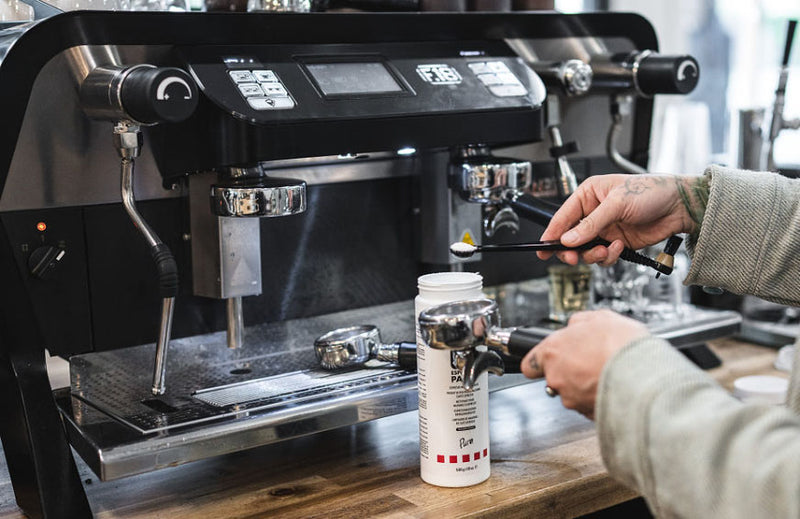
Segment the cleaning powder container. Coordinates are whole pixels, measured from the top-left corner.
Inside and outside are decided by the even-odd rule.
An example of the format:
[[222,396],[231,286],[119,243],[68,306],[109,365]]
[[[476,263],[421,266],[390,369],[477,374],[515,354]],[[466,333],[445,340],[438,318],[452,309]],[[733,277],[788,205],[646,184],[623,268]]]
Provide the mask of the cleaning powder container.
[[424,275],[418,278],[419,295],[415,298],[418,384],[419,392],[419,425],[421,477],[426,483],[446,487],[461,487],[473,485],[486,480],[490,474],[488,413],[488,374],[484,372],[479,377],[472,391],[466,391],[463,387],[462,371],[455,365],[457,352],[433,349],[427,346],[421,337],[418,317],[422,311],[434,306],[455,301],[484,298],[482,291],[482,278],[479,274],[463,272],[445,272]]

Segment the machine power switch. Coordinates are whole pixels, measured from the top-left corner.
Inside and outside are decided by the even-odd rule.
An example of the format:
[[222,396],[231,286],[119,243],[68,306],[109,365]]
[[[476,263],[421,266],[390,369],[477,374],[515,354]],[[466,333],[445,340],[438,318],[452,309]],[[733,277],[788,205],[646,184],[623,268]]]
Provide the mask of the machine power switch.
[[28,266],[31,276],[40,279],[48,279],[60,263],[66,253],[65,249],[52,245],[42,245],[32,251],[28,259]]

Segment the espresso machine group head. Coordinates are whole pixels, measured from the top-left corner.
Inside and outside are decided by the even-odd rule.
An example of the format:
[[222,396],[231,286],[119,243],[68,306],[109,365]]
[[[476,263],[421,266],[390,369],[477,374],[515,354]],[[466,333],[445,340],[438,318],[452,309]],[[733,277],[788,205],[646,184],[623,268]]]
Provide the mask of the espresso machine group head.
[[191,231],[193,294],[200,296],[226,300],[227,342],[229,348],[235,349],[243,344],[244,325],[242,297],[259,295],[262,291],[262,256],[259,219],[289,216],[302,213],[306,210],[306,182],[299,180],[268,177],[260,164],[249,167],[235,167],[221,168],[216,172],[195,175],[189,178]]

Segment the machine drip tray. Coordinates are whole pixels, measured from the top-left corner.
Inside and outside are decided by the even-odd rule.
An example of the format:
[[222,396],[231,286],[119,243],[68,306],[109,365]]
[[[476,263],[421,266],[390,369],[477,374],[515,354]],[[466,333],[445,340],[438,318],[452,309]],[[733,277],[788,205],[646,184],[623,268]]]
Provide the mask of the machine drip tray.
[[155,398],[151,393],[154,344],[75,356],[70,359],[71,388],[55,391],[56,400],[65,419],[71,443],[102,480],[109,480],[412,410],[417,408],[416,373],[372,361],[359,368],[327,372],[319,367],[313,351],[314,339],[329,330],[364,323],[377,324],[386,340],[406,341],[414,337],[413,302],[404,302],[292,321],[272,323],[246,328],[243,348],[227,349],[225,331],[171,341],[167,369],[167,393]]
[[[319,367],[312,347],[315,338],[333,329],[360,324],[375,324],[386,341],[409,341],[415,335],[413,302],[409,301],[297,320],[266,324],[246,328],[243,348],[228,350],[224,332],[173,340],[169,347],[166,394],[155,398],[150,392],[155,345],[150,345],[75,356],[70,359],[71,388],[54,391],[55,398],[64,418],[72,445],[101,480],[111,480],[336,428],[417,409],[416,374],[375,360],[349,370],[326,371]],[[491,391],[531,381],[520,375],[490,376]]]
[[[66,424],[70,442],[101,480],[110,480],[294,438],[417,409],[416,373],[375,361],[350,370],[328,371],[319,368],[313,350],[314,339],[329,330],[366,323],[378,326],[385,342],[409,341],[415,335],[413,302],[408,301],[303,319],[265,324],[246,328],[243,348],[228,350],[224,331],[171,341],[167,369],[167,393],[156,398],[150,393],[155,345],[149,345],[75,356],[70,359],[71,387],[53,392]],[[670,340],[677,346],[686,346],[737,332],[741,318],[734,312],[693,309],[682,320],[648,324],[653,332]],[[521,292],[508,286],[486,291],[499,300],[504,325],[521,325],[513,314],[520,312],[533,319],[547,309],[537,290]],[[489,377],[491,392],[531,381],[520,374]],[[554,329],[548,326],[537,328],[544,336]]]

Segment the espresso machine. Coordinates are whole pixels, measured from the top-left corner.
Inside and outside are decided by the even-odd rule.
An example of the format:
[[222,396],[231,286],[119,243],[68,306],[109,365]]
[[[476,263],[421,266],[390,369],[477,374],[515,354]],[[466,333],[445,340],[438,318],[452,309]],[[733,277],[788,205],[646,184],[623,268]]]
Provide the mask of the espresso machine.
[[[464,267],[447,253],[449,244],[469,234],[476,241],[539,238],[542,221],[528,218],[518,205],[566,196],[582,178],[646,163],[653,93],[680,92],[697,63],[658,55],[654,30],[644,18],[632,14],[482,13],[284,14],[57,12],[36,1],[37,21],[0,30],[0,270],[4,290],[0,305],[0,354],[4,417],[0,432],[18,505],[33,517],[89,517],[91,512],[71,449],[103,480],[111,480],[412,410],[417,406],[415,372],[390,364],[323,371],[314,357],[313,340],[328,330],[367,323],[379,327],[386,341],[409,340],[414,332],[413,298],[419,274]],[[528,257],[475,257],[469,267],[482,272],[488,286],[542,277],[544,265]],[[70,360],[70,387],[51,388],[45,368],[45,351]],[[464,181],[487,182],[482,195],[466,196]]]

